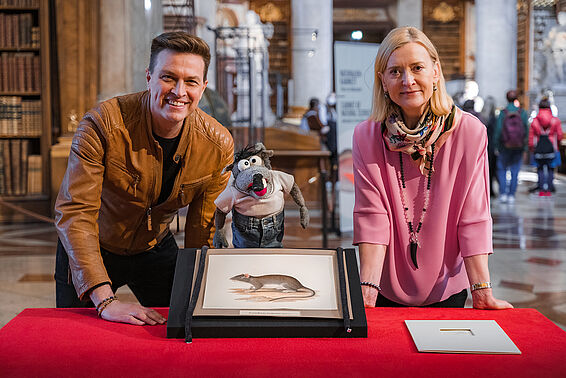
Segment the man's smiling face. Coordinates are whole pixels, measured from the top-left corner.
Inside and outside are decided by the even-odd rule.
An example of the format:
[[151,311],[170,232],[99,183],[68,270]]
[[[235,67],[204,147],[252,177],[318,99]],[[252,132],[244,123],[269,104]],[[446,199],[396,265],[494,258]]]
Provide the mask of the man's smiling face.
[[197,107],[207,83],[204,79],[204,61],[201,56],[188,53],[182,53],[167,49],[160,52],[157,57],[153,72],[146,71],[146,75],[150,97],[150,107],[155,131],[159,135],[174,131],[179,131],[185,118],[191,114]]

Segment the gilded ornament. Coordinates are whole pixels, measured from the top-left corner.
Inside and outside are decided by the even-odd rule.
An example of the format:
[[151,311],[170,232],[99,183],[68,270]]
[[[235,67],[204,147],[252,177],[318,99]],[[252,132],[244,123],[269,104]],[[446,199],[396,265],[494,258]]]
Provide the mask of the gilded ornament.
[[453,21],[456,17],[456,13],[454,7],[449,5],[445,2],[441,2],[432,12],[432,18],[437,21],[444,23]]

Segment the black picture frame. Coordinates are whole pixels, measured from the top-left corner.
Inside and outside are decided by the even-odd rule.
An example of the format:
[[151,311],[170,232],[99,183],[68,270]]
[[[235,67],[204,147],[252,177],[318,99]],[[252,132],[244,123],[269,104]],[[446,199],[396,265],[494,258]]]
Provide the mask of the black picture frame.
[[[335,251],[338,257],[336,260],[343,261],[343,272],[340,276],[342,297],[342,302],[349,311],[348,319],[301,317],[263,316],[192,316],[190,328],[193,338],[233,338],[296,337],[367,337],[367,324],[361,290],[355,249],[339,249],[326,251]],[[194,265],[199,263],[200,249],[179,249],[167,323],[167,338],[185,338],[187,311],[197,271]],[[273,253],[278,253],[279,249],[272,249]],[[269,253],[269,248],[262,251]],[[199,296],[203,294],[199,291]]]

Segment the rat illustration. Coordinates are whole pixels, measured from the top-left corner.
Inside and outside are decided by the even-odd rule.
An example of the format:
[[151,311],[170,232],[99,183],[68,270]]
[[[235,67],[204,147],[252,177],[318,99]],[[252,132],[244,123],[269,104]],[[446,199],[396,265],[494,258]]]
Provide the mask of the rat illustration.
[[216,230],[213,240],[213,247],[218,248],[229,247],[224,229],[226,214],[232,210],[233,244],[235,248],[281,248],[284,231],[284,194],[288,192],[299,207],[300,213],[300,223],[303,228],[307,228],[309,221],[309,214],[302,194],[292,175],[280,171],[272,170],[269,157],[273,156],[273,150],[267,150],[262,143],[257,143],[253,146],[249,146],[237,152],[233,163],[227,166],[224,170],[231,170],[232,174],[231,180],[225,189],[215,201],[217,208],[215,214],[215,222]]
[[298,279],[291,276],[279,274],[271,274],[258,276],[254,276],[246,273],[244,274],[240,274],[230,278],[231,280],[249,283],[252,285],[251,290],[256,291],[267,285],[273,285],[281,287],[292,292],[306,292],[311,294],[299,297],[291,296],[292,297],[286,296],[270,299],[270,301],[293,298],[307,298],[312,297],[316,294],[313,289],[303,286]]

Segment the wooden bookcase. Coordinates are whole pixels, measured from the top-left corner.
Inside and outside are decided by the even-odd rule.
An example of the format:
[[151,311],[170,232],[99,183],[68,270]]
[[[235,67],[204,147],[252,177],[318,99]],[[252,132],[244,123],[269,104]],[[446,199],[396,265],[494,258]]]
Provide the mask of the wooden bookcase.
[[[49,40],[49,0],[0,0],[0,200],[45,215],[50,215],[49,170],[49,151],[51,144],[50,53]],[[31,219],[22,213],[0,202],[0,222],[17,222]]]
[[465,65],[466,61],[465,54],[465,34],[466,11],[465,2],[458,0],[423,0],[423,31],[430,39],[436,47],[441,58],[443,74],[446,80],[460,79],[465,78]]

